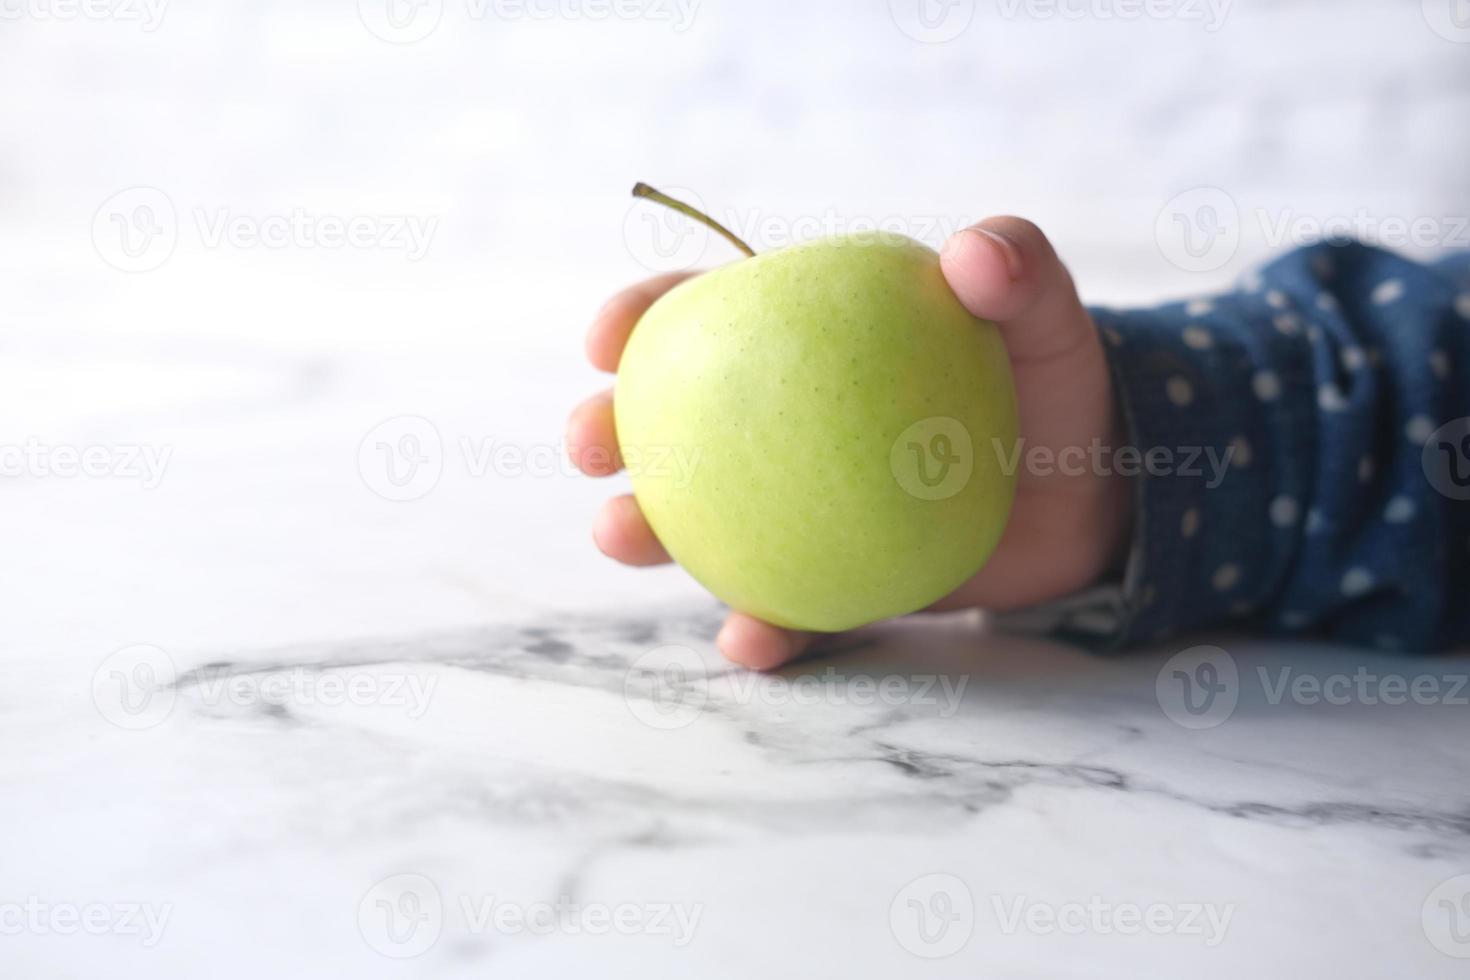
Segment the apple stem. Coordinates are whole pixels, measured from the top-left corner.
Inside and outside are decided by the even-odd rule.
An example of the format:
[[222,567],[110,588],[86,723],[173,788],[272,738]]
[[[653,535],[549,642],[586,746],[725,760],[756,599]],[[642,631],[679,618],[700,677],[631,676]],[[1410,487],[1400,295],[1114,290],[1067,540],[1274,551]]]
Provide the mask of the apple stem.
[[756,253],[743,241],[721,224],[706,214],[655,189],[647,184],[640,182],[635,185],[632,193],[634,197],[647,199],[668,207],[712,229],[721,235],[748,257],[754,257]]

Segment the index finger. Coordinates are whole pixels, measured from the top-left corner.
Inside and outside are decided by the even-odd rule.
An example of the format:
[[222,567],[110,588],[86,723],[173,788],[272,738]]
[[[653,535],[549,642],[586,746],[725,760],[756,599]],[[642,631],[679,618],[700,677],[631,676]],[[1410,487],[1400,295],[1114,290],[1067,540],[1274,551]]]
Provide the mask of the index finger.
[[657,276],[624,290],[610,299],[596,316],[586,339],[587,356],[594,367],[607,372],[615,372],[625,346],[637,322],[655,301],[678,284],[698,274],[694,272],[676,272]]

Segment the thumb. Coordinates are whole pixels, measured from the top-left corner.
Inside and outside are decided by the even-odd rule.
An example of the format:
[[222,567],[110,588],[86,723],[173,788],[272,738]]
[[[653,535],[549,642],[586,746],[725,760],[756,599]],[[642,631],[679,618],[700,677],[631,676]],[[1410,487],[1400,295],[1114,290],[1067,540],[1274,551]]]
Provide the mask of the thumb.
[[992,217],[953,235],[940,253],[943,271],[956,296],[973,315],[996,323],[1014,363],[1049,360],[1071,352],[1094,337],[1091,322],[1077,295],[1072,279],[1044,234],[1035,224],[1017,217]]

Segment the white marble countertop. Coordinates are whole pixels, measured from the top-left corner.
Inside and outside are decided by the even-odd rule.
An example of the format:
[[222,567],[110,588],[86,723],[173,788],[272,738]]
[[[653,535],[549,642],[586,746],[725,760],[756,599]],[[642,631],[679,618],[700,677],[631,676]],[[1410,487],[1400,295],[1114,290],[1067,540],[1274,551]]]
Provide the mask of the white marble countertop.
[[[1006,16],[981,4],[969,33],[943,44],[915,43],[880,4],[705,1],[686,32],[655,23],[475,19],[446,2],[443,26],[417,44],[384,44],[346,3],[222,0],[206,7],[171,5],[158,25],[18,5],[0,33],[0,247],[0,597],[0,976],[22,980],[86,977],[809,977],[1464,976],[1470,949],[1470,656],[1417,660],[1207,636],[1109,661],[960,618],[888,625],[770,678],[723,667],[709,643],[719,610],[676,570],[623,570],[595,555],[586,529],[608,487],[575,477],[561,460],[561,422],[571,400],[603,383],[579,362],[579,333],[603,294],[671,256],[646,249],[624,191],[637,178],[688,186],[779,232],[825,216],[909,216],[919,236],[992,211],[1026,212],[1052,230],[1090,300],[1130,301],[1216,288],[1274,246],[1263,237],[1283,217],[1461,215],[1470,79],[1463,45],[1434,34],[1415,4],[1236,4],[1217,32],[1188,21]],[[1205,274],[1173,266],[1154,229],[1172,195],[1204,184],[1225,190],[1246,221],[1237,255]],[[222,220],[250,233],[297,214],[434,222],[426,253],[214,236]],[[115,217],[163,220],[168,252],[121,252]],[[379,443],[407,452],[421,468],[389,471]]]
[[[750,976],[1127,976],[1154,975],[1461,976],[1470,947],[1461,910],[1470,886],[1470,657],[1418,660],[1218,636],[1221,692],[1209,703],[1174,674],[1208,680],[1188,642],[1115,660],[1097,659],[1045,640],[998,635],[970,616],[887,626],[780,674],[762,678],[722,666],[710,643],[719,612],[676,572],[636,573],[604,566],[585,542],[585,518],[602,490],[559,473],[475,476],[448,447],[439,484],[417,501],[391,502],[372,492],[383,474],[359,461],[358,396],[386,379],[386,362],[345,358],[313,368],[283,362],[167,415],[171,462],[155,489],[128,478],[12,481],[0,525],[19,549],[3,584],[13,608],[0,695],[3,868],[0,947],[9,976]],[[395,359],[394,389],[435,421],[446,447],[471,412],[540,411],[532,381],[476,393],[484,364]]]

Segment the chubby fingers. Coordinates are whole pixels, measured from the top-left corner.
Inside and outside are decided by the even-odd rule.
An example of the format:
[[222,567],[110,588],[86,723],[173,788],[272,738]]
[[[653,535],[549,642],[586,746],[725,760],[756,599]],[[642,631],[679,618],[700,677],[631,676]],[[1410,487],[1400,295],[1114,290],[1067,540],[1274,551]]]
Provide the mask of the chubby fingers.
[[[607,556],[623,564],[638,567],[660,566],[672,561],[631,494],[607,500],[594,520],[593,537],[596,546]],[[783,629],[741,613],[731,613],[716,642],[726,657],[735,663],[756,670],[774,670],[801,654],[811,642],[812,634]],[[585,473],[592,476],[611,476],[621,468],[614,421],[612,391],[593,396],[573,410],[567,429],[567,450],[571,460]]]
[[627,341],[638,321],[654,302],[675,286],[698,273],[678,272],[657,276],[622,291],[611,298],[596,316],[586,338],[587,357],[594,367],[607,372],[615,372]]
[[[1078,296],[1072,278],[1043,233],[1032,223],[1019,218],[991,218],[950,238],[941,256],[944,274],[956,296],[973,315],[995,322],[1012,365],[1022,432],[1031,446],[1046,446],[1057,452],[1086,444],[1095,436],[1108,436],[1116,410],[1105,352],[1093,320]],[[1028,469],[1021,472],[1023,483],[1092,487],[1093,479],[1038,477]]]
[[666,564],[673,560],[659,541],[632,495],[624,495],[607,500],[594,520],[593,531],[594,544],[607,556],[626,565],[645,567]]
[[[776,669],[803,653],[815,638],[815,634],[781,628],[743,613],[732,612],[717,637],[717,646],[730,661],[750,669],[762,671]],[[630,495],[612,498],[606,502],[594,520],[593,541],[605,555],[623,564],[638,567],[648,567],[666,564],[673,561],[642,513],[635,498]]]
[[566,451],[573,464],[586,475],[594,477],[612,476],[622,469],[623,464],[617,440],[612,390],[607,390],[591,397],[574,408],[568,420],[566,431]]
[[776,669],[802,654],[814,640],[815,634],[786,629],[765,622],[740,612],[731,612],[717,637],[717,645],[726,658],[737,664],[753,670],[763,671]]
[[951,237],[942,249],[941,262],[947,280],[961,302],[975,316],[995,322],[1000,329],[1013,362],[1020,363],[1043,361],[1069,353],[1092,335],[1091,322],[1075,290],[1072,279],[1045,235],[1033,222],[1014,217],[990,218]]

